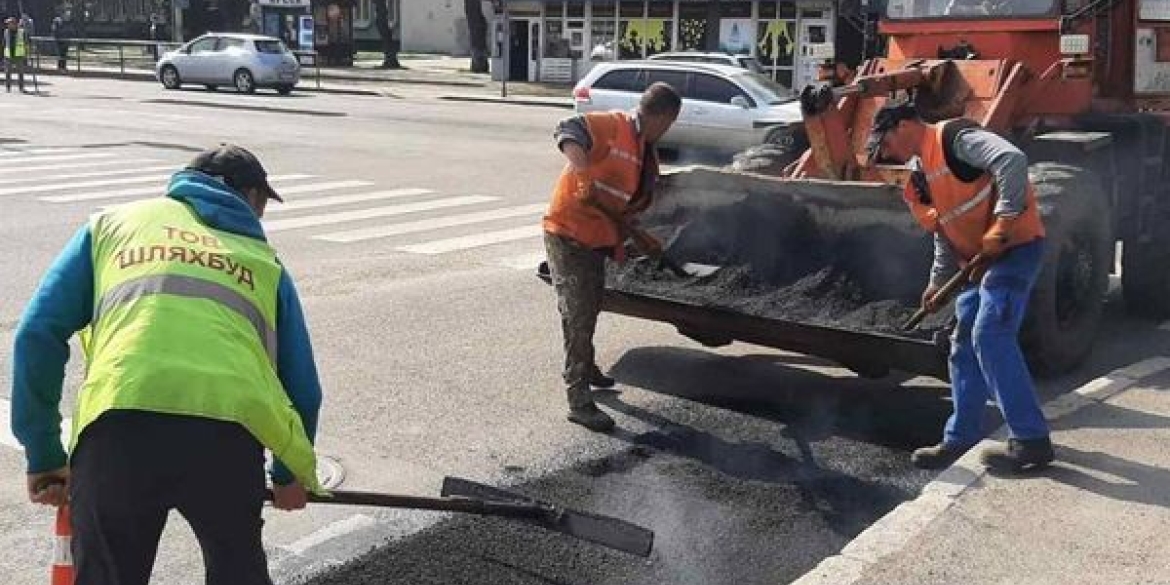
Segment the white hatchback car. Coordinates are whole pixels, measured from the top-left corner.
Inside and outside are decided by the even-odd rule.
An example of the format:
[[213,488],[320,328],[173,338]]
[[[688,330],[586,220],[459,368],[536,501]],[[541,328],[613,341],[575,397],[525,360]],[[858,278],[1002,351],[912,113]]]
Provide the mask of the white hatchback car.
[[177,89],[184,84],[201,84],[212,90],[222,85],[233,86],[242,93],[252,93],[259,87],[273,88],[282,95],[289,94],[299,81],[300,67],[296,57],[278,38],[248,34],[210,33],[192,40],[181,47],[162,56],[156,66],[156,76],[166,89]]
[[573,93],[577,113],[616,110],[631,110],[636,108],[644,88],[655,82],[665,82],[678,90],[683,99],[683,106],[677,121],[659,144],[668,148],[689,148],[732,154],[765,143],[792,146],[795,141],[803,140],[803,121],[799,101],[789,95],[789,91],[766,77],[739,67],[664,61],[598,63],[576,86]]

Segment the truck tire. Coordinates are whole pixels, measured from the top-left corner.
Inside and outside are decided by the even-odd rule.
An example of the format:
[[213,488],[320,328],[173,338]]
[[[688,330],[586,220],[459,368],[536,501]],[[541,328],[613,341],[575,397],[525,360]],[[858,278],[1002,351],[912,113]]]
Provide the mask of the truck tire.
[[1079,365],[1091,350],[1101,322],[1103,307],[1113,255],[1112,237],[1108,198],[1097,175],[1082,168],[1061,163],[1039,162],[1029,168],[1046,231],[1044,263],[1033,290],[1021,335],[1021,343],[1033,373],[1043,376],[1054,376],[1070,371]]
[[802,126],[779,126],[769,131],[763,144],[749,148],[735,155],[730,170],[772,176],[782,176],[784,169],[800,158],[809,145]]
[[1123,249],[1122,260],[1122,290],[1127,309],[1130,313],[1141,317],[1160,320],[1170,318],[1170,238],[1162,237],[1148,243],[1126,242]]

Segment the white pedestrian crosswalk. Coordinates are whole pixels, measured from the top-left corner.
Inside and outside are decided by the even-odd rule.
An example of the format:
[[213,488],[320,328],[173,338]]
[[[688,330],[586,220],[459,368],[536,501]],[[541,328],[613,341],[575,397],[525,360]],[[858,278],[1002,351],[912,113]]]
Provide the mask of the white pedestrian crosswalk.
[[[497,195],[436,189],[423,185],[390,185],[360,177],[342,177],[305,173],[281,174],[279,165],[271,164],[269,180],[287,202],[268,206],[263,224],[266,232],[282,238],[303,238],[323,246],[382,245],[397,253],[430,256],[471,254],[481,250],[488,263],[521,271],[533,268],[543,259],[540,220],[547,204],[509,200]],[[182,156],[162,149],[41,147],[0,145],[0,195],[4,200],[27,199],[40,203],[94,210],[126,202],[160,195],[172,173],[183,166]]]

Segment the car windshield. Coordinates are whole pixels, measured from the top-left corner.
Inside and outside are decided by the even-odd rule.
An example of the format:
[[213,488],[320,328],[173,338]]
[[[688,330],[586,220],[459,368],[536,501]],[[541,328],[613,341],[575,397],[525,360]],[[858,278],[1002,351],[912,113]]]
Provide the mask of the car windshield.
[[281,40],[256,40],[255,45],[258,52],[270,54],[282,54],[287,50]]
[[1055,0],[890,0],[887,7],[887,17],[894,19],[986,18],[1036,17],[1049,15],[1054,8]]
[[744,72],[733,76],[734,80],[754,95],[762,99],[767,103],[773,105],[786,103],[792,100],[790,96],[791,91],[787,88],[758,73],[752,72]]

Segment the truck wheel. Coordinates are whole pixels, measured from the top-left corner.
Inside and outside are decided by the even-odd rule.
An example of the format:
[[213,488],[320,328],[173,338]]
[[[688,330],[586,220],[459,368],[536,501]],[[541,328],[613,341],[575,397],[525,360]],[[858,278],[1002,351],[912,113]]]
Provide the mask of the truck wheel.
[[1041,162],[1031,166],[1030,173],[1047,233],[1043,267],[1035,285],[1021,334],[1022,346],[1034,373],[1041,375],[1057,375],[1071,370],[1078,366],[1091,350],[1101,322],[1103,302],[1107,289],[1113,249],[1108,199],[1096,174],[1081,168],[1058,163]]
[[1170,318],[1170,238],[1155,238],[1153,242],[1142,244],[1135,242],[1126,242],[1123,249],[1121,278],[1123,295],[1129,313],[1142,317],[1161,320]]
[[731,167],[733,171],[746,172],[771,176],[781,176],[785,168],[800,158],[809,145],[802,126],[775,127],[767,135],[763,144],[749,148],[735,155]]

